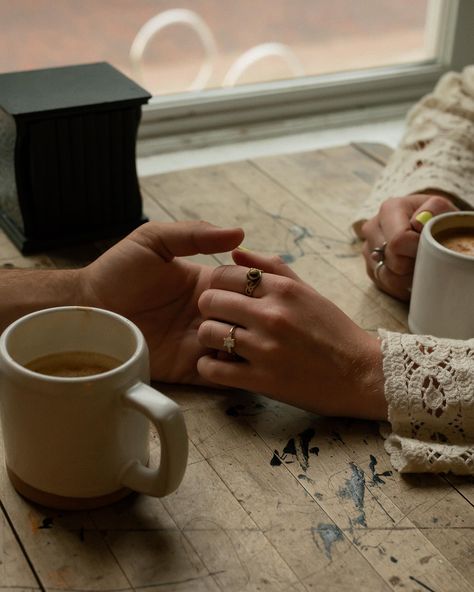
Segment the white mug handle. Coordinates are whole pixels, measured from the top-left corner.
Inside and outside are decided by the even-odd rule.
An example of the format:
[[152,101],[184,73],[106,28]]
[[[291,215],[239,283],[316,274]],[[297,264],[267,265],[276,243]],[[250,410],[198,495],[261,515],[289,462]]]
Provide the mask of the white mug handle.
[[183,478],[187,466],[188,450],[188,437],[183,415],[178,405],[173,401],[158,391],[145,384],[140,382],[126,391],[122,397],[123,404],[144,414],[155,426],[159,434],[161,446],[161,456],[159,469],[150,469],[137,460],[132,461],[125,467],[120,476],[121,484],[137,492],[157,497],[163,497],[176,490]]

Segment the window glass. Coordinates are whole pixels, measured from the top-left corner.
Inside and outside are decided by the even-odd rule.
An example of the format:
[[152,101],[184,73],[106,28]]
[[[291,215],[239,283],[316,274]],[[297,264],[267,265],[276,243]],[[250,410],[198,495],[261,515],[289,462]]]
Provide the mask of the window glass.
[[[194,89],[214,88],[379,66],[414,62],[430,58],[425,41],[425,28],[428,0],[179,0],[4,0],[0,0],[0,72],[106,60],[136,80],[155,95]],[[129,58],[132,44],[134,59]]]

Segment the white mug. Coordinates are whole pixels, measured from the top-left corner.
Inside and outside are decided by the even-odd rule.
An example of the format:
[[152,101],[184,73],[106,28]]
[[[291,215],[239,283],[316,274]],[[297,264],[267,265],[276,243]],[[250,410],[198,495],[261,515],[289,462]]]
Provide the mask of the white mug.
[[419,242],[415,266],[408,320],[409,329],[412,333],[459,339],[468,339],[474,337],[474,256],[455,251],[442,245],[436,238],[442,231],[463,228],[474,229],[474,212],[450,212],[433,218],[424,226]]
[[[187,434],[183,416],[177,404],[163,394],[149,386],[149,368],[148,351],[143,335],[135,325],[124,317],[106,310],[82,307],[59,307],[34,312],[12,323],[0,337],[0,405],[7,472],[14,487],[25,497],[46,506],[61,509],[82,509],[98,507],[122,498],[132,490],[153,496],[164,496],[175,490],[183,478],[187,462],[188,446]],[[102,373],[84,376],[63,377],[41,374],[24,366],[39,357],[62,352],[90,352],[112,356],[119,365]],[[147,467],[149,456],[149,420],[154,424],[160,436],[161,448],[160,467],[155,470]]]

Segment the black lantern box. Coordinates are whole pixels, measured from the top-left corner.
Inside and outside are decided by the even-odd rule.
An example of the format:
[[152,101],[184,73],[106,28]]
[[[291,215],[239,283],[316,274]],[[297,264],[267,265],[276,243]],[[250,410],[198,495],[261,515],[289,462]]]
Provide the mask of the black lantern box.
[[135,154],[136,136],[141,114],[141,106],[151,98],[147,92],[107,63],[97,63],[56,68],[0,74],[0,224],[17,247],[24,253],[90,240],[121,236],[145,221],[136,170]]

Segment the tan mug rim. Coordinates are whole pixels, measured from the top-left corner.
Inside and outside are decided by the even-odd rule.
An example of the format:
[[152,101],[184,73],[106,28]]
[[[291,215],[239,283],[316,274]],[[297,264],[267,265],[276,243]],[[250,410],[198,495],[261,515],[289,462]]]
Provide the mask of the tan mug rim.
[[[0,336],[0,353],[6,366],[23,377],[45,382],[77,384],[94,381],[102,381],[114,376],[127,372],[130,367],[137,362],[144,347],[144,339],[143,335],[136,325],[124,317],[109,310],[91,307],[81,306],[63,306],[61,307],[54,307],[33,312],[23,316],[10,324]],[[8,351],[8,342],[11,335],[17,328],[31,319],[41,315],[52,314],[65,311],[90,312],[101,315],[110,317],[126,326],[134,334],[136,346],[131,356],[121,364],[115,368],[99,374],[85,376],[65,377],[61,377],[41,374],[27,368],[13,358]]]

